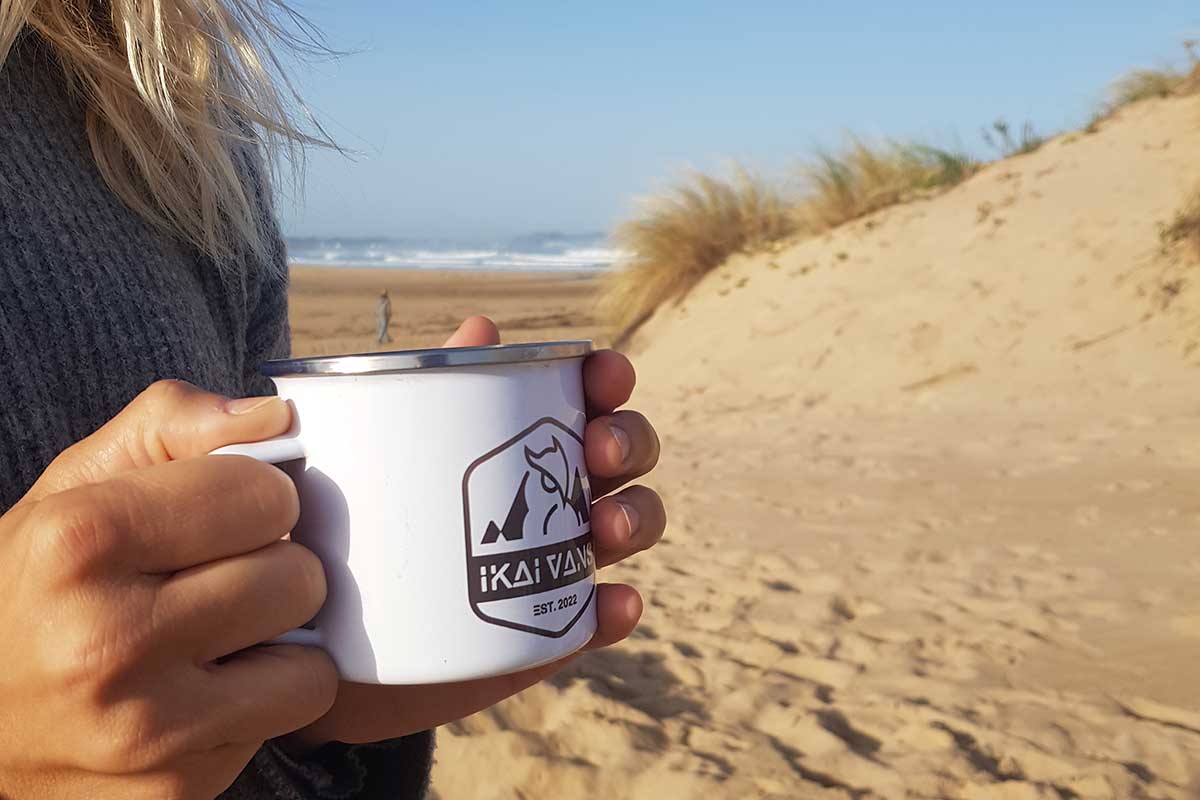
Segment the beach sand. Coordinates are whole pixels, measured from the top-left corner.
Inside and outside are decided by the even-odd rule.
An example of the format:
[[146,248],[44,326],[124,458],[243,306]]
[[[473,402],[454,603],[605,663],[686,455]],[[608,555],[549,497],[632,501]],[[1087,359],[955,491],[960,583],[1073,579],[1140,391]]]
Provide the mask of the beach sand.
[[[1200,398],[1200,293],[1193,288],[1200,257],[1158,233],[1200,181],[1200,98],[1139,103],[1089,135],[1060,136],[1035,153],[993,165],[944,196],[883,211],[820,238],[733,260],[701,283],[682,304],[663,309],[631,342],[641,381],[634,404],[659,425],[664,463],[647,482],[663,491],[672,519],[664,544],[602,576],[638,584],[648,600],[643,625],[629,643],[581,658],[553,681],[441,731],[434,787],[441,800],[569,798],[964,798],[968,800],[1200,798]],[[406,344],[430,344],[466,312],[497,310],[501,323],[526,320],[518,336],[596,335],[596,322],[572,311],[589,305],[587,284],[545,278],[393,277]],[[298,352],[367,346],[378,272],[344,285],[341,274],[298,271],[295,307]]]
[[[506,341],[512,342],[600,337],[604,333],[595,316],[595,280],[587,274],[442,272],[377,269],[352,269],[293,266],[290,309],[293,331],[293,351],[297,356],[320,355],[440,346],[463,319],[473,314],[487,314],[497,322]],[[378,344],[376,333],[376,300],[382,290],[388,289],[392,302],[391,344]]]

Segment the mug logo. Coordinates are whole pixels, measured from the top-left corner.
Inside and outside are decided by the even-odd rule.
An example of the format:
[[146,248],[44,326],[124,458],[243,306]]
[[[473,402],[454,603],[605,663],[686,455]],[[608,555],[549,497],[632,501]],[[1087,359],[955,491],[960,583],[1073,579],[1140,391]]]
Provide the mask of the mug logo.
[[466,529],[468,596],[473,611],[485,622],[550,637],[560,637],[570,630],[592,601],[595,565],[590,533],[590,490],[584,465],[583,440],[571,428],[552,418],[543,418],[506,442],[472,462],[463,478],[464,520]]

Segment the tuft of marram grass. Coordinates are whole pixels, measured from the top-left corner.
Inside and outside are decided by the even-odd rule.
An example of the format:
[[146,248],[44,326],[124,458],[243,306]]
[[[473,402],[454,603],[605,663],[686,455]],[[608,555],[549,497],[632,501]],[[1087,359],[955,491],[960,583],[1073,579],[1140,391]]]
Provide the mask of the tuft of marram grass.
[[808,190],[798,198],[786,198],[779,190],[743,168],[737,166],[728,181],[695,171],[681,184],[663,194],[642,201],[639,215],[617,227],[613,237],[616,246],[630,255],[602,281],[600,311],[616,332],[619,344],[663,303],[679,299],[708,272],[722,265],[731,255],[759,251],[772,243],[799,234],[816,234],[883,208],[957,184],[977,171],[979,164],[967,155],[915,143],[893,141],[873,146],[854,138],[840,151],[822,151],[800,169]]
[[1186,76],[1173,70],[1138,69],[1130,72],[1113,82],[1109,89],[1107,106],[1110,113],[1124,106],[1154,98],[1164,98],[1172,95]]
[[1027,121],[1022,125],[1018,134],[1014,136],[1012,128],[1002,116],[994,121],[990,128],[981,128],[981,134],[983,139],[988,146],[996,151],[1002,159],[1034,152],[1044,144],[1046,139],[1035,131],[1031,123]]
[[800,167],[801,176],[807,184],[808,191],[796,210],[805,228],[820,230],[831,228],[889,206],[959,183],[975,171],[979,166],[970,156],[917,143],[891,141],[875,147],[852,137],[848,144],[838,152],[818,151],[813,160]]
[[1196,41],[1185,41],[1184,46],[1188,53],[1188,65],[1184,70],[1168,67],[1157,69],[1138,69],[1131,71],[1114,81],[1108,88],[1106,101],[1098,114],[1108,117],[1124,106],[1151,99],[1194,94],[1200,91],[1200,60],[1195,51]]
[[1165,245],[1183,241],[1188,242],[1196,255],[1200,256],[1200,187],[1191,194],[1186,202],[1176,213],[1171,222],[1162,228],[1160,235]]
[[617,227],[612,238],[618,248],[630,255],[604,281],[600,310],[618,332],[618,341],[647,319],[659,305],[679,298],[701,278],[736,253],[753,251],[798,232],[798,221],[791,206],[777,189],[739,166],[728,181],[694,171],[685,182],[663,194],[642,200],[639,215]]

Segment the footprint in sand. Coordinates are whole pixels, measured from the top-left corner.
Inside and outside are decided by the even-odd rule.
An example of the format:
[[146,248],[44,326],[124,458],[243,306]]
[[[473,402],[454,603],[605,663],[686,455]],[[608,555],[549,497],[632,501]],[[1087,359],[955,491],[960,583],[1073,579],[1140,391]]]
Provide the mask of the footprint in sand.
[[879,737],[858,727],[838,709],[809,710],[773,704],[767,707],[754,721],[754,727],[769,738],[772,747],[784,758],[795,773],[804,779],[830,789],[841,789],[852,797],[903,797],[905,793],[903,777],[875,756],[883,745]]
[[694,646],[685,642],[672,642],[671,645],[679,654],[688,659],[696,659],[702,657],[702,652]]
[[818,657],[796,655],[779,657],[774,663],[773,669],[788,676],[835,689],[845,688],[861,672],[855,665]]

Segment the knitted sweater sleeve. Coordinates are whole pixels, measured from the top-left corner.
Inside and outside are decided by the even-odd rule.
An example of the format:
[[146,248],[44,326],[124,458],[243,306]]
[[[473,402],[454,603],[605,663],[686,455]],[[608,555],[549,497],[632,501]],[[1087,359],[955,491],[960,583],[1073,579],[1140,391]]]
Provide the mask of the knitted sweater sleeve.
[[[230,788],[221,796],[221,800],[264,800],[269,797],[290,800],[415,800],[425,797],[432,763],[433,737],[431,730],[398,739],[356,747],[332,742],[306,758],[294,758],[272,742],[266,742]],[[263,361],[290,356],[290,334],[288,320],[286,253],[282,239],[271,220],[272,241],[270,256],[275,262],[252,271],[255,289],[248,317],[243,395],[274,394],[273,384],[258,372]],[[262,201],[269,210],[269,195]]]
[[272,742],[266,743],[256,754],[231,788],[221,795],[221,800],[264,800],[271,798],[286,800],[418,800],[425,796],[432,762],[432,732],[426,732],[375,744],[351,746],[332,742],[305,759],[294,759]]

